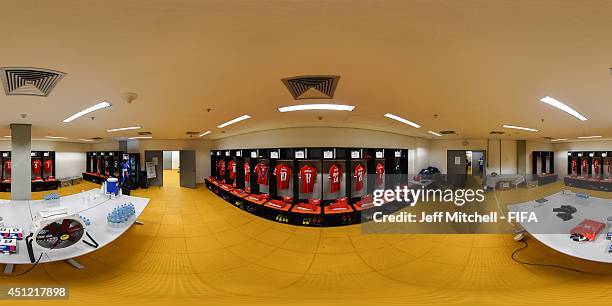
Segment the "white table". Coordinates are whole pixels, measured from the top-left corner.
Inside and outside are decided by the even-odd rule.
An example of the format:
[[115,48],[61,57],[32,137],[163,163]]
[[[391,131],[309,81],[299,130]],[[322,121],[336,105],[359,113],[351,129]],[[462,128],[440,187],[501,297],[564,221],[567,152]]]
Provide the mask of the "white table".
[[[4,219],[5,227],[21,227],[24,231],[24,240],[18,240],[17,252],[13,254],[0,254],[0,263],[9,265],[16,264],[31,264],[25,240],[25,236],[29,235],[33,220],[39,211],[55,207],[67,207],[69,214],[78,214],[91,220],[91,225],[85,227],[86,230],[99,245],[97,249],[82,242],[69,248],[44,251],[33,243],[35,260],[39,258],[40,254],[44,253],[40,261],[41,263],[65,260],[71,260],[71,265],[75,263],[72,259],[94,251],[112,242],[124,233],[136,220],[147,206],[150,199],[123,195],[111,200],[101,194],[100,189],[93,189],[80,193],[62,197],[58,200],[52,201],[39,200],[19,201],[0,200],[0,214]],[[125,223],[118,226],[109,226],[107,220],[107,214],[120,204],[133,203],[136,211],[135,216]],[[83,240],[90,240],[86,235]]]
[[[545,198],[549,201],[542,203],[532,201],[508,206],[509,211],[516,211],[535,212],[539,222],[522,222],[520,223],[533,237],[549,247],[567,255],[593,261],[608,263],[612,263],[612,254],[607,252],[609,246],[611,241],[605,239],[605,235],[609,230],[607,226],[601,231],[594,241],[584,242],[576,242],[570,239],[569,231],[585,219],[590,219],[607,224],[607,216],[612,216],[612,200],[592,197],[585,199],[580,198],[573,194],[564,194],[560,192]],[[577,212],[572,214],[572,220],[564,221],[557,216],[552,210],[562,205],[570,205],[576,208]]]
[[485,187],[495,189],[497,185],[498,182],[503,181],[507,181],[514,185],[515,187],[524,182],[525,182],[525,177],[521,175],[517,174],[499,174],[494,176],[492,175],[487,175],[485,179]]

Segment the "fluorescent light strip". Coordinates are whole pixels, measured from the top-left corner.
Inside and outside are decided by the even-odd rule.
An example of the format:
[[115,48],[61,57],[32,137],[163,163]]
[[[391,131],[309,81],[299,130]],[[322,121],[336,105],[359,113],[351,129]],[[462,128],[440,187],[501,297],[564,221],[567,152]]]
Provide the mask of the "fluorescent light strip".
[[141,129],[141,127],[139,126],[133,126],[131,127],[120,128],[110,129],[106,131],[108,132],[112,132],[121,131],[130,130]]
[[252,117],[248,115],[243,115],[237,118],[236,118],[224,123],[217,126],[219,128],[223,128],[230,125],[250,118]]
[[281,107],[278,108],[278,111],[283,113],[286,112],[298,111],[315,110],[323,110],[346,111],[353,111],[355,107],[350,105],[330,104],[305,104],[303,105],[296,105]]
[[63,120],[62,122],[67,123],[87,114],[98,110],[106,108],[111,107],[110,103],[106,101],[104,101],[85,109]]
[[46,138],[55,139],[67,139],[67,137],[57,136],[45,136]]
[[134,137],[130,137],[128,138],[129,140],[136,139],[150,139],[154,137],[151,136],[138,136]]
[[386,117],[403,123],[414,127],[416,128],[420,128],[421,126],[415,123],[403,118],[393,114],[388,113],[384,115]]
[[577,138],[583,139],[587,139],[598,138],[602,138],[602,136],[581,136]]
[[6,138],[12,138],[12,136],[3,136]]
[[555,142],[558,141],[566,141],[569,139],[565,139],[561,138],[562,139],[552,139],[551,141]]
[[93,142],[95,140],[89,139],[79,139],[77,140],[89,142]]
[[199,133],[199,137],[202,137],[207,135],[211,133],[211,131],[207,131],[205,132],[204,132],[200,134]]
[[515,129],[524,130],[528,131],[539,132],[540,130],[529,128],[517,126],[509,125],[502,125],[503,128]]
[[551,97],[547,96],[542,98],[541,97],[540,101],[555,107],[573,116],[582,121],[584,121],[588,120],[588,119],[578,112],[565,104]]
[[443,136],[442,135],[438,133],[432,131],[428,131],[429,133],[439,137]]

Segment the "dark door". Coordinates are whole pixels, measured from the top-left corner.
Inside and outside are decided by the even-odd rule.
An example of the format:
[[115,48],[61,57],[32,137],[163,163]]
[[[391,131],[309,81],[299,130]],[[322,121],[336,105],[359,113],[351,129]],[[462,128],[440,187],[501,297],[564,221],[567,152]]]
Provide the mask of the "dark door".
[[464,188],[467,177],[467,156],[465,150],[447,150],[447,180],[449,184],[455,188]]
[[190,188],[196,188],[196,160],[195,151],[191,150],[181,150],[179,156],[180,186]]

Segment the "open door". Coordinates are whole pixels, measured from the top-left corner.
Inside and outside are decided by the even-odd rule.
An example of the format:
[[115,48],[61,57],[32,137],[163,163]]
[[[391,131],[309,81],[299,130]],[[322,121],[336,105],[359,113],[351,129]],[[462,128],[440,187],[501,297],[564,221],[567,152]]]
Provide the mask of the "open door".
[[179,167],[180,177],[180,186],[190,188],[196,188],[196,160],[195,151],[191,150],[181,150],[179,154],[180,155],[179,159],[180,169]]

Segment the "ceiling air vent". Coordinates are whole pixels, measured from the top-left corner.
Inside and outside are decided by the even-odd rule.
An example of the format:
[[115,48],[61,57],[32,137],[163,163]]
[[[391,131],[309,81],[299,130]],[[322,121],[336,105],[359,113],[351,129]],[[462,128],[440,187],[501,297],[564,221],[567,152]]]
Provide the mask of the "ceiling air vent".
[[489,133],[492,135],[501,135],[505,134],[505,132],[497,131],[493,131]]
[[90,139],[94,140],[101,140],[104,138],[100,137],[94,137]]
[[65,73],[48,69],[36,68],[27,68],[5,67],[0,69],[0,75],[5,91],[6,95],[29,95],[47,97],[58,83],[65,75]]
[[452,135],[456,134],[456,132],[451,130],[446,130],[448,131],[439,131],[440,134],[445,135]]
[[306,99],[332,99],[334,95],[340,76],[322,75],[314,75],[312,76],[299,76],[287,78],[281,80],[285,85],[295,100]]
[[187,135],[190,137],[192,137],[196,135],[200,135],[201,132],[194,132],[190,131],[192,132],[186,132],[186,136]]
[[147,131],[145,132],[138,132],[138,135],[143,136],[148,136],[152,135],[152,133]]

